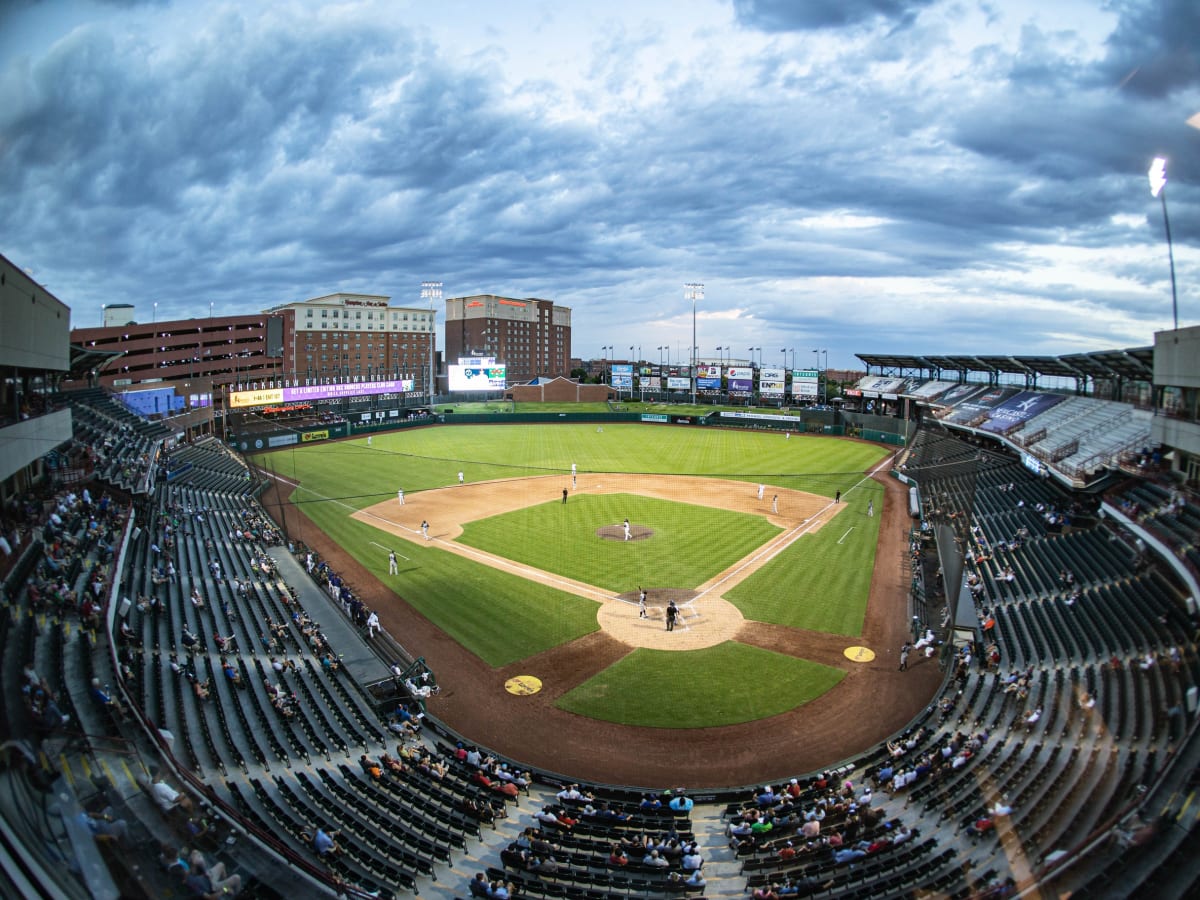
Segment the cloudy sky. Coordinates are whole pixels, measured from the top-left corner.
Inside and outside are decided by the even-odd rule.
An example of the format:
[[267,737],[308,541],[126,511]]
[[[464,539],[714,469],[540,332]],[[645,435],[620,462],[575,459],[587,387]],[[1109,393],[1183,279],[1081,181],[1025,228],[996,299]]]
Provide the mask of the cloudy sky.
[[602,344],[685,359],[693,325],[685,282],[706,285],[696,313],[700,354],[759,346],[768,365],[792,347],[801,366],[825,347],[831,366],[851,365],[856,352],[1060,353],[1148,344],[1171,320],[1170,279],[1161,208],[1144,175],[1154,155],[1167,157],[1181,324],[1200,321],[1200,130],[1186,122],[1200,111],[1200,5],[1194,0],[610,0],[599,2],[492,0],[231,3],[116,0],[8,0],[0,6],[0,250],[73,308],[74,325],[98,325],[103,303],[132,302],[144,321],[157,300],[159,319],[251,310],[340,290],[380,293],[418,306],[421,280],[441,280],[447,297],[483,292],[548,298],[574,309],[574,355],[599,357]]

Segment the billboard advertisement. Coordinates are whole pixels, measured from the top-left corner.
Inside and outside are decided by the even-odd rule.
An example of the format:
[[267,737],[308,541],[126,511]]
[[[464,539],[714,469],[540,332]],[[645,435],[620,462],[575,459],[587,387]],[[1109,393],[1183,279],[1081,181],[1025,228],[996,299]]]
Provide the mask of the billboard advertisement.
[[298,386],[245,391],[236,391],[229,394],[229,408],[243,408],[289,402],[349,398],[370,395],[411,392],[414,388],[413,379],[397,379],[384,381]]
[[750,393],[753,389],[753,369],[749,367],[729,367],[727,370],[728,384],[730,392]]
[[1065,398],[1060,394],[1026,391],[1022,391],[991,411],[989,419],[980,426],[984,430],[1005,434],[1055,405]]
[[613,364],[611,367],[611,385],[618,390],[627,390],[632,391],[633,387],[633,366],[630,364]]
[[815,369],[809,370],[792,370],[792,396],[808,400],[817,400],[820,395],[819,387],[820,379],[820,371]]
[[959,403],[951,413],[945,417],[947,421],[961,424],[965,424],[986,414],[991,410],[1002,405],[1013,396],[1018,393],[1018,389],[995,386],[986,389],[984,393],[971,397]]
[[697,365],[697,388],[701,390],[719,390],[721,387],[721,367],[718,365]]
[[450,392],[461,391],[476,391],[503,390],[506,385],[506,368],[504,364],[489,366],[465,366],[452,364],[447,366],[448,374],[448,384]]
[[764,367],[759,371],[759,390],[762,395],[769,396],[782,396],[785,388],[785,369]]
[[667,380],[669,390],[691,390],[691,383],[689,378],[683,377],[669,376]]

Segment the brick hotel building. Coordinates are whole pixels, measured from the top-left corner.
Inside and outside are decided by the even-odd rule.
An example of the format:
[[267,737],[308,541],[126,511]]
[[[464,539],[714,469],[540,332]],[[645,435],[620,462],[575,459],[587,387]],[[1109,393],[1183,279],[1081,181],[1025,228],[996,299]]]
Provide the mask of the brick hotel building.
[[571,350],[571,309],[543,299],[515,299],[486,294],[447,299],[445,330],[446,359],[451,364],[461,357],[492,357],[507,366],[506,378],[510,385],[529,381],[538,376],[569,377]]

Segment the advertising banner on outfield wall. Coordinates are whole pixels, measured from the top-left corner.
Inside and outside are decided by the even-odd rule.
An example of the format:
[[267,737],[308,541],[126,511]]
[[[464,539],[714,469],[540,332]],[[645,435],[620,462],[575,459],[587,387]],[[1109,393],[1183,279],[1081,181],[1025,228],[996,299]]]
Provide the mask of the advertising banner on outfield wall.
[[721,365],[699,365],[697,368],[697,388],[701,390],[719,390],[721,387]]
[[759,391],[761,395],[778,397],[783,395],[785,387],[785,370],[781,368],[771,368],[765,367],[759,370]]
[[819,386],[820,374],[819,370],[804,370],[792,370],[792,396],[809,400],[819,398]]
[[229,394],[229,405],[232,409],[298,401],[312,401],[394,393],[399,394],[413,391],[414,383],[412,379],[399,379],[385,381],[345,383],[274,388],[250,391],[234,391]]
[[729,367],[727,371],[728,383],[730,392],[750,393],[753,389],[753,369],[748,367]]

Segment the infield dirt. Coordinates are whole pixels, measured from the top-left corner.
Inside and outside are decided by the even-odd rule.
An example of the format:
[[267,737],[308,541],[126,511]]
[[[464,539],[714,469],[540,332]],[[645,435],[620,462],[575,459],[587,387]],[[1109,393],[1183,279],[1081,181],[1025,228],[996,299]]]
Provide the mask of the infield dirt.
[[[431,701],[430,712],[458,732],[514,760],[584,780],[638,785],[658,789],[681,786],[700,788],[764,782],[819,769],[864,750],[906,725],[930,700],[942,679],[935,660],[921,660],[906,672],[897,672],[899,647],[909,635],[906,592],[909,585],[907,493],[902,483],[878,476],[885,492],[878,548],[862,636],[854,638],[747,621],[720,594],[770,560],[773,550],[842,513],[850,505],[799,491],[778,490],[780,513],[771,514],[771,499],[758,500],[754,484],[683,476],[579,475],[577,492],[625,492],[764,515],[785,531],[759,550],[694,591],[647,585],[653,620],[638,619],[636,594],[616,595],[455,543],[464,523],[558,498],[571,479],[560,476],[469,484],[409,495],[403,508],[394,500],[357,512],[355,517],[409,540],[423,541],[418,524],[428,518],[436,546],[597,601],[601,630],[505,667],[494,668],[468,652],[362,567],[351,555],[310,525],[303,530],[311,545],[353,584],[392,635],[436,670],[442,693]],[[729,639],[845,669],[848,675],[832,691],[788,713],[750,723],[713,728],[682,730],[615,725],[556,709],[555,700],[639,646],[684,650],[708,646]],[[506,693],[503,682],[516,675],[534,675],[543,681],[543,691],[522,697]],[[678,630],[666,633],[660,612],[670,598],[687,610]],[[851,643],[868,647],[877,653],[872,663],[852,664],[842,654]],[[263,499],[280,503],[291,521],[301,514],[281,497]]]

